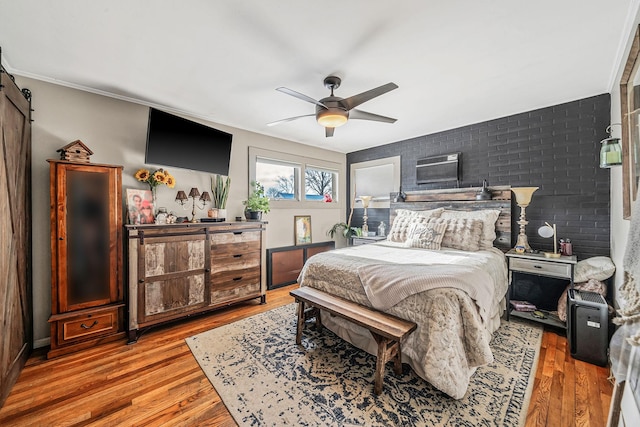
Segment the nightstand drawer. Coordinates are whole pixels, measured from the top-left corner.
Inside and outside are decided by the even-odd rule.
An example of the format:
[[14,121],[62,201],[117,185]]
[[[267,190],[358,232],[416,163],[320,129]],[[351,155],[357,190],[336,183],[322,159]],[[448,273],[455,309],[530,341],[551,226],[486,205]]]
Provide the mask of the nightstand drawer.
[[511,258],[509,266],[510,270],[514,271],[518,271],[555,277],[569,279],[573,278],[571,273],[572,269],[571,264],[555,263],[554,262],[530,260],[527,259]]

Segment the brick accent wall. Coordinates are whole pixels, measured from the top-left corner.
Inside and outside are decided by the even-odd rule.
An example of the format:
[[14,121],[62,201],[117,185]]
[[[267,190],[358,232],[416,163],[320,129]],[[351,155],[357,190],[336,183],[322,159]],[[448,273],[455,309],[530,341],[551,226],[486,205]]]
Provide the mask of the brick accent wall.
[[[610,94],[604,94],[579,100],[393,143],[347,154],[347,167],[353,163],[400,155],[402,167],[402,187],[405,191],[455,187],[457,183],[416,184],[416,160],[430,156],[458,152],[462,153],[460,187],[481,186],[484,178],[490,185],[539,186],[526,212],[529,223],[526,230],[530,245],[535,249],[552,251],[553,241],[538,236],[537,229],[546,222],[557,224],[558,237],[571,239],[575,254],[581,259],[599,255],[610,256],[610,171],[598,167],[600,141],[607,137],[606,129],[610,122]],[[368,209],[370,230],[375,230],[382,219],[388,224],[388,209]],[[352,224],[359,227],[362,222],[362,209],[355,209]],[[517,233],[518,227],[516,223],[521,209],[514,205],[512,220],[513,230]]]

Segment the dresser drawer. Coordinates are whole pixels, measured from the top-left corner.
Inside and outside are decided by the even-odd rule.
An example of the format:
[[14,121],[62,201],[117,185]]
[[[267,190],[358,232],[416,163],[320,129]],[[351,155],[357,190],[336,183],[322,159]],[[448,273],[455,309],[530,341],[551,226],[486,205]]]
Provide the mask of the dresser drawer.
[[108,310],[102,310],[98,312],[66,317],[55,321],[57,325],[58,344],[75,342],[113,334],[119,332],[119,309],[115,307]]
[[261,263],[261,252],[257,251],[252,252],[241,253],[230,255],[225,254],[214,257],[212,253],[211,268],[212,274],[228,271],[242,271],[248,269],[248,268],[259,267]]
[[261,245],[262,232],[258,231],[238,231],[234,232],[216,233],[210,235],[211,249],[211,253],[212,257],[217,257],[225,255],[232,255],[255,251],[260,251]]
[[571,264],[557,263],[546,261],[543,262],[534,260],[511,258],[509,266],[511,271],[518,271],[560,278],[572,279],[571,270],[572,272]]
[[254,268],[238,271],[230,271],[218,273],[212,276],[211,291],[211,305],[217,305],[231,301],[252,297],[260,295],[261,289],[261,274],[259,266]]

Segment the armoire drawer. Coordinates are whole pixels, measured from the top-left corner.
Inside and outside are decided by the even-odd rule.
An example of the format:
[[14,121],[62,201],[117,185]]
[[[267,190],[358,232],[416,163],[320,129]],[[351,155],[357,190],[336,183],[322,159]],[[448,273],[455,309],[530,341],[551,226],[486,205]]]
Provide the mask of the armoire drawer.
[[119,316],[120,316],[118,306],[93,313],[85,313],[77,315],[70,314],[60,318],[53,317],[51,322],[56,324],[57,335],[58,343],[69,343],[91,339],[116,333],[120,331],[119,325],[120,321]]

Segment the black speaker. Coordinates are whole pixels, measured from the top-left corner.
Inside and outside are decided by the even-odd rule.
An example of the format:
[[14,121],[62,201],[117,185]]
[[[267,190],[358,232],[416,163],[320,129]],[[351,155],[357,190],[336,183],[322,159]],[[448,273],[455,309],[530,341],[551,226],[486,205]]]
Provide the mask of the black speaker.
[[579,360],[602,366],[608,365],[608,306],[605,299],[597,293],[569,289],[567,303],[567,335],[571,356]]

